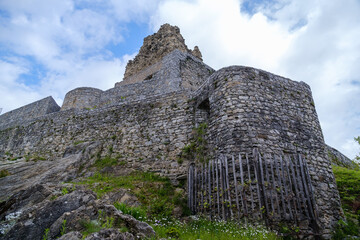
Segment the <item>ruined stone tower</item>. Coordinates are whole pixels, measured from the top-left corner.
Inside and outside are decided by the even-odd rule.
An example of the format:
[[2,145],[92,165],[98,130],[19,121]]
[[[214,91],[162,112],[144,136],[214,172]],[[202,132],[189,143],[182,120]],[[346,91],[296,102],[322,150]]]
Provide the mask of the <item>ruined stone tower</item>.
[[[304,210],[304,214],[292,219],[305,234],[318,234],[327,238],[341,215],[339,198],[331,166],[326,154],[324,140],[309,86],[303,82],[298,82],[257,69],[240,66],[227,67],[216,71],[204,63],[198,47],[188,50],[179,28],[164,24],[158,32],[144,39],[144,43],[136,57],[128,63],[123,81],[116,83],[114,88],[104,91],[92,88],[77,88],[66,94],[61,110],[52,99],[44,99],[0,116],[0,157],[5,158],[8,151],[21,159],[34,154],[56,162],[65,155],[83,151],[75,146],[80,142],[99,142],[103,150],[99,154],[105,156],[109,151],[127,162],[126,167],[144,171],[153,171],[177,181],[185,179],[190,166],[209,167],[202,181],[215,177],[214,166],[207,163],[220,157],[230,159],[248,156],[253,165],[229,161],[216,164],[231,177],[228,183],[228,206],[225,210],[231,215],[230,205],[236,207],[235,200],[242,190],[243,205],[253,206],[253,214],[238,214],[253,220],[259,215],[265,216],[262,207],[273,206],[274,211],[267,210],[265,219],[274,216],[274,224],[288,221],[288,215],[294,215],[296,211]],[[236,177],[248,176],[252,179],[265,168],[262,182],[248,182],[247,189],[236,188]],[[283,193],[282,186],[288,195],[277,205],[271,203]],[[271,178],[272,163],[283,168],[282,173],[276,171]],[[190,151],[203,151],[201,161],[194,155],[186,155]],[[299,170],[291,170],[293,156],[297,156],[294,164]],[[298,194],[305,199],[296,203],[294,194]],[[206,211],[206,202],[198,200],[201,207]],[[292,179],[299,179],[303,187],[296,185]],[[232,166],[242,172],[231,173]],[[215,189],[214,181],[210,181],[210,188]],[[270,182],[266,181],[266,174],[270,174]],[[209,206],[215,209],[212,213],[216,213],[216,204]],[[200,134],[196,132],[200,127],[204,130]],[[316,219],[305,215],[316,214]],[[311,224],[309,219],[316,220],[316,224]],[[271,179],[280,181],[272,185]]]

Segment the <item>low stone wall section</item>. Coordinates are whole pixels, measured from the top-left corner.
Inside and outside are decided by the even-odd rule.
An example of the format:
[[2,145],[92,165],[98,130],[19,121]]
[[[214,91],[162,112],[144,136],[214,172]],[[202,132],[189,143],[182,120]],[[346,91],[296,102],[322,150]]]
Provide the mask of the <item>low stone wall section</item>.
[[26,158],[36,156],[42,159],[55,160],[63,156],[67,149],[72,148],[80,143],[98,141],[102,143],[102,150],[98,155],[103,156],[112,156],[124,161],[124,167],[139,170],[157,172],[175,179],[182,176],[186,176],[187,163],[178,164],[178,156],[184,146],[188,143],[193,127],[193,115],[189,105],[187,95],[181,92],[154,97],[139,101],[129,101],[108,107],[86,110],[70,109],[38,118],[18,126],[0,131],[0,158],[4,158],[7,152],[11,152],[14,158],[22,157]]
[[50,113],[59,111],[61,109],[60,108],[53,98],[50,96],[45,98],[11,111],[5,113],[1,115],[0,116],[0,129],[4,129],[12,126],[17,124],[21,124],[21,123],[34,118],[45,115]]

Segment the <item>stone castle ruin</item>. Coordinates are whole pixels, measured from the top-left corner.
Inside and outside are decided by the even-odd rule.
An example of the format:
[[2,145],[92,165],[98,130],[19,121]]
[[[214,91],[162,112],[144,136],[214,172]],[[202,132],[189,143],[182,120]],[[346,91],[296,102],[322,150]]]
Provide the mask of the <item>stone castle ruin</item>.
[[165,23],[158,32],[144,39],[144,43],[136,57],[128,63],[123,81],[116,83],[114,88],[104,91],[93,88],[77,88],[67,93],[61,108],[49,97],[4,114],[0,115],[0,158],[6,159],[11,152],[13,158],[40,158],[55,161],[70,154],[86,151],[80,147],[96,142],[102,145],[98,155],[104,156],[110,154],[124,160],[131,169],[156,172],[175,181],[188,180],[189,206],[194,213],[204,213],[212,217],[243,219],[264,219],[269,226],[275,226],[285,222],[291,222],[307,235],[320,235],[328,237],[341,215],[340,201],[318,118],[316,112],[310,88],[305,82],[298,82],[257,69],[241,66],[230,66],[216,71],[204,63],[198,47],[189,50],[178,28]]

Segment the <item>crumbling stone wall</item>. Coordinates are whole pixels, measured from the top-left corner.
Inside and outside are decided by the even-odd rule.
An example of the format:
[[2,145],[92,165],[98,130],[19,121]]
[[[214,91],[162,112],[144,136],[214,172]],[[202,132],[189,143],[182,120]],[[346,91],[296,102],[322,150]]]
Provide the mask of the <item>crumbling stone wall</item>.
[[191,134],[193,123],[192,111],[188,106],[188,97],[183,91],[138,101],[129,101],[100,109],[82,110],[72,109],[51,114],[33,120],[19,126],[0,131],[0,156],[4,157],[6,152],[11,152],[15,158],[35,155],[42,158],[54,160],[63,156],[67,149],[83,142],[101,141],[103,150],[100,154],[104,156],[109,154],[115,157],[119,157],[125,161],[128,168],[139,170],[159,172],[160,174],[169,176],[174,179],[186,175],[187,163],[179,164],[177,156],[188,141]]
[[[188,90],[187,93],[189,94],[200,86],[214,71],[214,70],[192,55],[188,53],[184,53],[176,49],[166,56],[158,63],[152,66],[153,69],[157,69],[157,72],[150,76],[152,78],[144,79],[140,82],[135,80],[133,84],[123,84],[124,82],[115,83],[115,87],[105,91],[93,88],[77,88],[67,93],[64,100],[61,110],[66,110],[74,108],[79,109],[90,108],[96,108],[108,105],[112,105],[128,101],[139,100],[157,95],[161,95],[173,92]],[[139,77],[137,75],[133,77]]]
[[3,129],[11,126],[15,124],[20,124],[25,121],[34,118],[45,115],[50,113],[59,111],[61,109],[60,108],[55,101],[51,96],[45,98],[11,111],[5,113],[1,115],[0,116],[0,129]]
[[202,60],[200,51],[198,47],[195,47],[193,51],[188,49],[178,27],[169,25],[170,24],[165,24],[160,27],[158,32],[145,38],[143,44],[134,60],[129,60],[126,69],[124,77],[124,83],[133,83],[135,78],[131,79],[129,77],[137,74],[141,71],[154,64],[160,61],[165,56],[174,50],[177,49],[182,52],[191,54]]

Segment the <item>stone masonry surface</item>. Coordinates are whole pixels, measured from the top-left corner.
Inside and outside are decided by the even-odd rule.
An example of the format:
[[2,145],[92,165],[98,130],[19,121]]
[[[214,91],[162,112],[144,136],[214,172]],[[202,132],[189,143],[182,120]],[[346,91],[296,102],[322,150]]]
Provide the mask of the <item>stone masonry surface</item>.
[[[124,82],[106,91],[89,88],[79,88],[67,93],[61,112],[48,100],[47,110],[16,121],[8,121],[33,104],[0,116],[0,159],[7,159],[7,153],[20,158],[32,155],[55,161],[63,156],[76,145],[83,142],[101,142],[101,149],[99,156],[111,156],[125,161],[128,168],[146,171],[153,171],[176,180],[186,178],[187,168],[195,159],[182,159],[184,148],[189,145],[194,137],[194,129],[201,123],[206,123],[207,154],[211,160],[221,154],[252,154],[253,148],[257,148],[264,156],[275,154],[303,154],[307,161],[318,210],[322,237],[328,238],[341,215],[340,201],[322,133],[309,86],[302,82],[297,82],[260,70],[248,67],[232,66],[215,71],[184,48],[175,44],[170,51],[154,51],[145,58],[142,49],[133,62],[129,62]],[[171,40],[185,43],[176,28],[165,25],[159,31],[162,35],[168,35]],[[169,40],[148,44],[152,38],[159,39],[156,34],[145,39],[143,48],[150,46],[155,49],[163,49],[162,45]],[[126,79],[133,76],[139,76],[136,81],[126,84]],[[149,65],[144,64],[145,59],[149,59]],[[151,77],[143,79],[150,72]],[[176,36],[171,32],[175,29]]]
[[102,90],[94,88],[83,87],[81,88],[77,88],[67,93],[65,97],[64,102],[61,108],[61,110],[65,110],[73,108],[90,108],[94,107],[99,100],[100,97],[103,92]]
[[[300,153],[305,155],[308,163],[318,207],[321,209],[319,215],[323,229],[330,225],[334,226],[339,219],[340,204],[335,182],[323,137],[309,86],[302,82],[297,82],[259,70],[247,67],[239,67],[235,66],[225,68],[215,72],[195,94],[197,101],[197,106],[201,106],[201,102],[208,101],[207,118],[209,129],[208,141],[211,149],[217,148],[217,154],[223,153],[230,154],[246,153],[250,155],[253,148],[257,148],[265,155],[293,154]],[[327,230],[323,232],[329,234]]]
[[0,129],[15,125],[16,124],[20,124],[25,121],[29,119],[31,119],[47,114],[54,112],[56,112],[60,110],[60,108],[55,101],[51,96],[45,98],[30,104],[0,115]]

